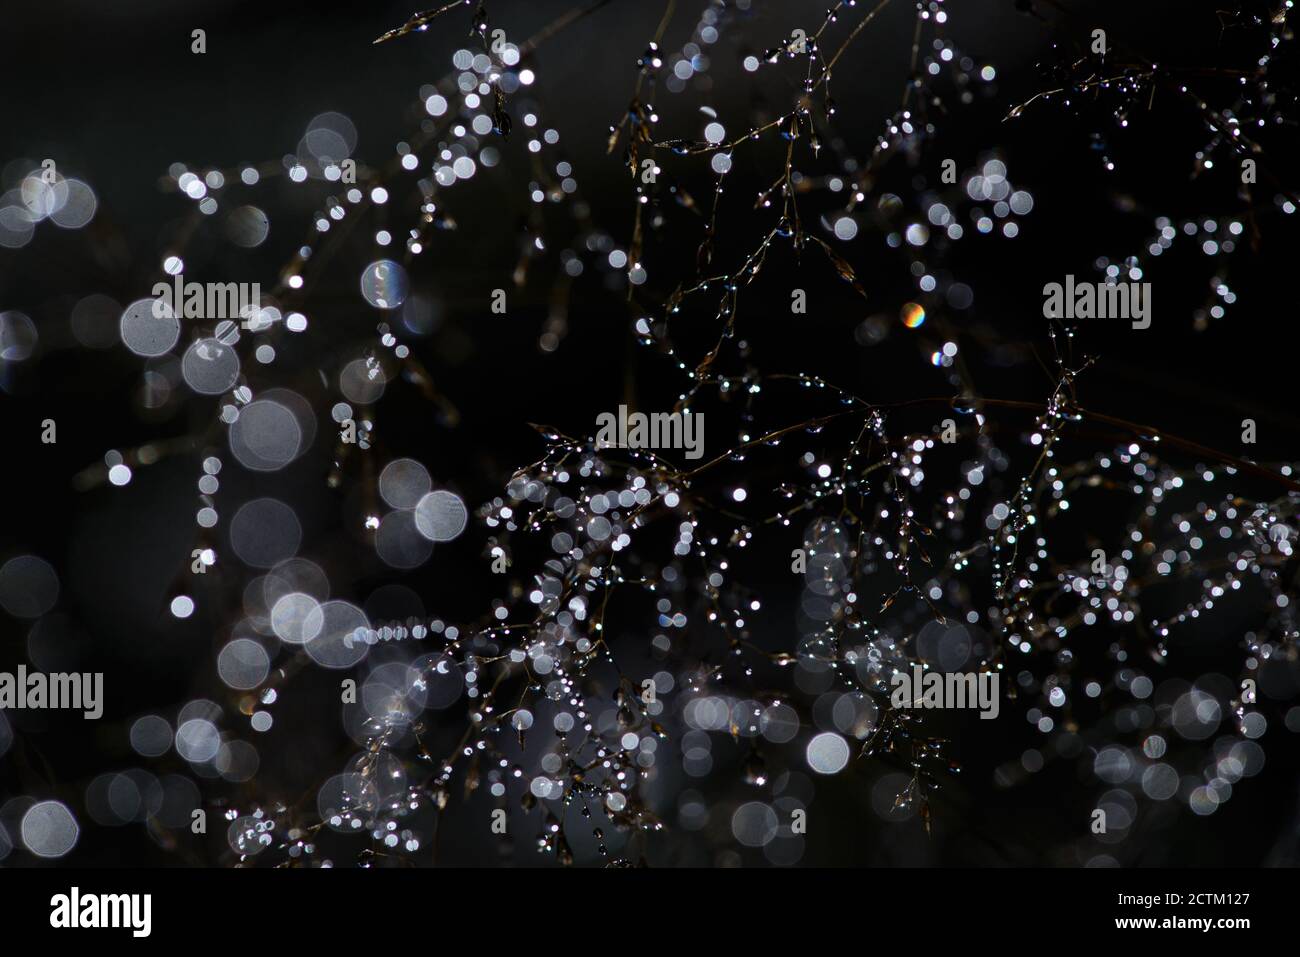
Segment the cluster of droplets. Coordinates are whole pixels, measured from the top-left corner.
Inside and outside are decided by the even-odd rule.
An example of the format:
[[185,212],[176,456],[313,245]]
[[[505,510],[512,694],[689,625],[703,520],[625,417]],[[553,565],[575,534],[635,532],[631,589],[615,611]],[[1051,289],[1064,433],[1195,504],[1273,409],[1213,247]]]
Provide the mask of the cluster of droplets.
[[[834,64],[888,0],[859,15],[838,49],[829,39],[858,3],[837,1],[820,27],[743,59],[746,72],[798,63],[801,90],[787,113],[736,136],[711,107],[701,108],[700,139],[659,140],[646,86],[708,90],[709,48],[738,5],[709,0],[689,40],[674,54],[648,43],[629,110],[609,131],[633,176],[638,219],[625,245],[589,221],[573,168],[537,102],[512,99],[535,83],[525,44],[495,43],[481,2],[471,24],[483,50],[456,50],[450,75],[419,90],[425,117],[384,171],[355,164],[356,128],[339,113],[315,117],[294,152],[275,162],[223,171],[173,165],[168,180],[203,219],[219,216],[232,243],[255,249],[270,231],[265,212],[226,196],[273,179],[325,191],[301,245],[260,307],[195,339],[179,365],[193,392],[216,397],[231,457],[253,472],[279,472],[310,447],[314,425],[307,400],[287,389],[253,389],[237,348],[246,338],[258,366],[271,365],[279,331],[304,332],[314,255],[343,224],[374,213],[374,257],[360,274],[360,297],[381,314],[374,345],[341,364],[331,416],[339,430],[331,487],[352,481],[347,460],[370,451],[377,406],[397,368],[439,400],[402,337],[428,328],[432,305],[412,290],[408,267],[453,223],[441,196],[501,161],[500,139],[520,130],[537,162],[515,284],[549,251],[547,211],[563,206],[577,228],[559,263],[570,281],[592,260],[632,288],[647,285],[642,225],[658,228],[655,151],[706,159],[716,184],[693,279],[633,321],[637,341],[666,353],[686,378],[677,409],[687,414],[708,395],[735,402],[735,440],[717,457],[688,468],[650,450],[610,449],[547,430],[547,453],[475,512],[487,531],[483,558],[513,571],[484,621],[459,626],[425,614],[380,618],[330,595],[324,571],[298,554],[303,532],[293,507],[272,497],[246,502],[229,520],[232,552],[258,573],[242,591],[243,618],[217,656],[217,672],[254,734],[269,731],[282,686],[304,662],[358,676],[342,722],[358,751],[301,806],[227,807],[227,844],[241,862],[274,847],[292,861],[317,857],[320,830],[369,837],[358,863],[431,850],[414,818],[447,810],[456,774],[506,812],[541,810],[537,849],[569,864],[578,844],[610,863],[625,863],[662,824],[654,810],[674,773],[699,782],[733,762],[747,791],[712,808],[694,785],[677,796],[677,820],[685,830],[709,833],[710,817],[730,809],[729,834],[776,864],[798,861],[804,842],[788,820],[809,807],[816,789],[802,771],[833,776],[868,758],[889,767],[872,788],[872,808],[883,821],[930,820],[930,797],[957,767],[922,715],[889,704],[892,678],[912,668],[999,672],[1044,742],[998,772],[1008,785],[1055,759],[1091,761],[1116,846],[1139,816],[1138,797],[1210,814],[1263,765],[1264,716],[1253,683],[1265,661],[1295,656],[1294,590],[1280,572],[1296,541],[1294,499],[1249,500],[1232,466],[1174,466],[1153,435],[1068,465],[1057,452],[1072,425],[1086,418],[1073,399],[1074,370],[1057,357],[1060,382],[1013,449],[997,447],[986,429],[990,410],[957,369],[958,333],[945,331],[924,351],[959,393],[927,432],[815,376],[723,371],[734,355],[747,365],[750,342],[736,331],[741,295],[777,247],[818,245],[841,277],[865,295],[853,265],[835,249],[870,228],[907,257],[918,300],[899,313],[912,331],[946,308],[969,308],[971,288],[940,277],[935,259],[970,232],[1014,238],[1035,199],[1012,185],[998,156],[908,202],[873,185],[891,156],[921,156],[952,86],[963,104],[998,76],[953,46],[940,0],[917,2],[912,72],[868,159],[855,158],[830,130],[838,109],[829,94]],[[391,459],[359,521],[386,566],[409,570],[464,531],[470,510],[414,459]],[[223,729],[221,705],[196,698],[174,717],[140,716],[131,743],[143,757],[175,750],[198,775],[245,783],[257,772],[257,749]],[[1157,676],[1179,631],[1253,588],[1269,597],[1268,620],[1245,636],[1242,675],[1189,683]],[[733,152],[771,134],[787,146],[781,175],[754,200],[774,221],[733,270],[713,267],[713,244]],[[750,554],[797,527],[798,639],[775,641],[768,581],[747,582]],[[1150,95],[1156,69],[1106,70],[1087,63],[1036,99],[1074,104],[1086,92],[1125,102]],[[1071,502],[1101,489],[1124,497],[1132,520],[1117,545],[1079,552]],[[138,819],[176,786],[124,771],[91,785],[114,824]],[[1159,222],[1146,254],[1158,257],[1182,234],[1212,258],[1235,251],[1242,223],[1202,219]],[[717,299],[718,345],[693,362],[675,351],[669,321],[703,294]],[[222,454],[207,453],[198,480],[196,574],[214,568]],[[34,209],[57,223],[74,191],[26,184],[0,205],[0,241],[22,233]],[[154,300],[139,300],[122,313],[122,340],[145,359],[166,355],[180,338],[160,336]],[[767,431],[759,402],[791,381],[816,409],[805,421]],[[151,446],[107,454],[90,476],[120,487],[163,453]],[[1166,617],[1151,617],[1146,590],[1158,581],[1193,582],[1200,594]],[[1243,106],[1213,113],[1202,103],[1216,137],[1206,155],[1251,148],[1239,132]],[[464,709],[464,735],[445,755],[426,744],[436,713]],[[758,456],[784,456],[775,498],[744,472]],[[1099,666],[1075,650],[1093,627],[1120,629]],[[1108,280],[1143,278],[1142,257],[1096,263]],[[416,176],[417,214],[399,230],[398,181]],[[830,199],[816,237],[795,199],[809,193]],[[557,311],[539,336],[542,351],[557,349],[566,327]],[[167,597],[176,618],[194,614],[195,599],[178,584]],[[63,813],[36,804],[46,834],[66,834]],[[422,32],[453,2],[379,38]],[[275,668],[263,637],[303,650]],[[832,173],[803,172],[827,150],[837,161]],[[164,257],[163,275],[181,275],[183,248]],[[1086,730],[1086,702],[1111,705]],[[1214,296],[1231,305],[1226,278],[1215,276]],[[568,808],[577,808],[588,834],[573,834]],[[1248,104],[1273,108],[1277,100],[1242,94]],[[1272,20],[1273,48],[1290,37]]]
[[[1248,221],[1269,212],[1293,215],[1300,201],[1286,184],[1265,143],[1293,122],[1297,96],[1287,79],[1273,76],[1295,37],[1289,20],[1295,8],[1292,0],[1257,5],[1268,8],[1268,15],[1244,5],[1218,13],[1223,31],[1251,30],[1262,48],[1253,69],[1182,70],[1162,65],[1122,45],[1112,36],[1108,53],[1097,53],[1095,45],[1085,52],[1054,47],[1052,55],[1038,65],[1047,88],[1011,110],[1008,119],[1025,115],[1034,105],[1057,105],[1082,118],[1100,118],[1107,128],[1090,133],[1090,145],[1107,172],[1117,169],[1111,132],[1122,131],[1151,111],[1157,99],[1178,101],[1180,109],[1189,107],[1200,120],[1209,139],[1193,156],[1190,171],[1192,178],[1229,180]],[[1155,219],[1155,232],[1140,252],[1117,262],[1100,256],[1095,263],[1107,282],[1140,280],[1155,258],[1166,254],[1177,240],[1184,239],[1213,263],[1205,304],[1193,310],[1194,327],[1201,332],[1223,317],[1237,299],[1228,279],[1233,255],[1248,243],[1245,223],[1236,215],[1222,219],[1212,216],[1187,217],[1178,223],[1166,216]],[[1181,79],[1184,72],[1199,75],[1197,90]],[[1117,67],[1116,59],[1133,64]]]

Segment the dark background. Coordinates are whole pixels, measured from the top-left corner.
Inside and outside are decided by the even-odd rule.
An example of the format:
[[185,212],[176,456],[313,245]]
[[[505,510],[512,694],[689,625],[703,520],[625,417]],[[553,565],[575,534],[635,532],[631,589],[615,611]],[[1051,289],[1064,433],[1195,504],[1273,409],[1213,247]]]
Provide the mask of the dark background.
[[[183,456],[137,472],[129,488],[72,492],[69,478],[111,449],[206,428],[217,400],[188,397],[146,417],[133,401],[142,362],[119,347],[97,353],[75,346],[67,314],[79,296],[101,291],[124,304],[143,295],[192,204],[158,187],[171,162],[222,168],[292,152],[312,115],[337,109],[358,126],[357,157],[381,166],[418,117],[417,88],[446,74],[452,50],[468,45],[469,10],[453,11],[422,34],[374,47],[370,41],[411,13],[396,3],[124,3],[13,4],[0,17],[0,162],[49,156],[94,187],[100,206],[93,225],[75,233],[41,227],[28,248],[0,251],[0,308],[26,311],[41,329],[42,359],[5,374],[6,502],[0,549],[41,553],[59,569],[67,639],[81,649],[81,668],[110,672],[107,716],[94,725],[13,715],[23,739],[0,765],[0,795],[54,791],[74,806],[90,777],[133,762],[124,731],[136,715],[221,692],[210,665],[232,622],[212,617],[213,601],[185,623],[166,615],[167,589],[189,561],[195,462]],[[1253,51],[1212,2],[1074,2],[1075,21],[1048,6],[1030,16],[1009,0],[951,3],[949,34],[963,53],[998,67],[998,82],[944,122],[926,161],[952,155],[962,170],[995,149],[1037,203],[1016,241],[965,243],[946,266],[976,290],[973,310],[949,320],[974,326],[989,349],[962,351],[985,395],[1039,402],[1052,386],[1035,357],[1051,355],[1041,315],[1041,285],[1068,272],[1087,277],[1098,254],[1118,259],[1144,246],[1155,218],[1237,213],[1233,168],[1191,178],[1205,128],[1185,104],[1164,100],[1120,131],[1103,103],[1067,111],[1048,106],[1003,123],[1006,111],[1047,86],[1038,64],[1054,59],[1052,44],[1078,50],[1092,24],[1165,65],[1240,66]],[[541,260],[522,289],[508,286],[523,235],[529,173],[522,129],[500,145],[504,162],[445,195],[459,229],[439,235],[411,270],[413,284],[440,304],[432,334],[407,340],[457,412],[455,421],[390,385],[378,454],[415,456],[474,507],[542,451],[531,421],[578,433],[629,390],[669,403],[677,392],[661,358],[629,349],[631,310],[622,289],[591,268],[574,284],[566,336],[551,354],[537,348],[554,289],[555,256]],[[1154,267],[1156,323],[1144,333],[1105,323],[1085,329],[1078,348],[1103,358],[1079,383],[1083,405],[1238,454],[1241,418],[1260,423],[1255,459],[1294,459],[1292,236],[1273,214],[1259,249],[1234,258],[1231,277],[1239,299],[1226,318],[1197,333],[1191,312],[1205,301],[1212,267],[1185,247]],[[1064,766],[1010,792],[992,787],[991,768],[1030,743],[1029,725],[1007,721],[1006,740],[962,736],[963,776],[937,811],[939,840],[879,823],[865,808],[871,774],[819,781],[817,810],[843,825],[811,833],[803,864],[1060,863],[1045,850],[1073,837],[1089,794]],[[866,229],[844,249],[869,292],[865,303],[811,254],[800,267],[783,252],[745,300],[743,325],[767,371],[813,371],[878,401],[950,394],[943,376],[922,363],[944,326],[863,348],[853,334],[868,315],[894,312],[913,292],[904,266]],[[606,137],[627,106],[639,56],[662,15],[662,4],[616,0],[541,47],[533,63],[545,124],[556,127],[594,218],[624,248],[632,226],[632,189]],[[343,531],[355,507],[319,482],[329,451],[320,440],[311,454],[256,484],[258,495],[291,488],[306,532],[304,551],[326,566],[338,594],[400,579],[420,593],[430,614],[472,621],[495,593],[473,547],[441,550],[419,571],[396,576]],[[1294,854],[1297,758],[1277,720],[1264,741],[1270,764],[1208,821],[1186,813],[1143,840],[1133,864],[1255,864]],[[757,110],[783,111],[794,87],[788,73],[745,75],[738,61],[776,42],[793,22],[819,23],[826,3],[754,2],[754,12],[711,49],[710,90],[656,95],[660,136],[698,137],[700,103],[711,104],[737,133]],[[898,101],[908,61],[913,5],[897,2],[856,42],[834,73],[835,134],[861,157]],[[339,251],[339,265],[312,294],[312,336],[284,346],[269,379],[306,391],[339,352],[373,336],[374,315],[357,308],[354,265],[366,262],[364,229]],[[262,773],[303,784],[333,774],[351,746],[328,730],[338,717],[281,707],[262,751]],[[783,146],[770,141],[738,152],[717,259],[734,262],[759,232],[745,198],[776,175]],[[268,242],[234,265],[267,282],[305,236],[313,202],[279,184],[258,187],[273,224]],[[662,301],[695,252],[699,222],[663,194],[664,229],[647,239],[648,301]],[[84,826],[75,862],[176,864],[135,826],[110,830]],[[513,40],[528,35],[570,6],[569,2],[494,2],[487,9]],[[702,161],[659,155],[667,181],[707,198],[712,184]],[[1204,628],[1201,664],[1233,674],[1227,635],[1241,614]],[[447,862],[488,862],[452,809],[442,827]],[[0,667],[24,659],[25,627],[0,621]],[[671,52],[687,39],[699,9],[683,4],[662,43]],[[1270,133],[1287,176],[1295,171],[1294,128]],[[901,196],[926,172],[898,162],[884,176]],[[254,483],[227,467],[221,496],[247,497]],[[809,315],[791,318],[785,305],[791,286],[809,289]],[[489,290],[510,287],[508,317],[487,311]],[[549,224],[555,252],[576,233],[562,215]],[[220,829],[197,860],[229,861]],[[58,446],[39,445],[37,421],[58,420]],[[1092,133],[1101,132],[1117,170],[1104,171]],[[206,29],[208,53],[190,54],[190,29]],[[679,844],[663,863],[707,862]],[[1228,80],[1205,78],[1206,95],[1224,99]],[[198,255],[229,264],[229,252],[200,244]],[[411,195],[395,190],[390,209],[410,209]],[[539,860],[525,845],[517,862]]]

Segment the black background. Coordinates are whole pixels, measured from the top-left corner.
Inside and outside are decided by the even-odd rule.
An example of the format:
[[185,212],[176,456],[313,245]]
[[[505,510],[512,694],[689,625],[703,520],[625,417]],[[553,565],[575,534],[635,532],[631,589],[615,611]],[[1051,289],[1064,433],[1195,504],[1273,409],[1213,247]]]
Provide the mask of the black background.
[[[79,635],[82,669],[109,672],[108,713],[97,724],[13,715],[23,739],[0,765],[0,796],[41,791],[77,804],[93,775],[132,763],[124,731],[135,716],[220,692],[210,661],[230,627],[210,600],[186,623],[166,615],[167,589],[189,562],[195,462],[182,457],[139,472],[129,488],[73,493],[70,477],[111,449],[208,428],[217,400],[190,398],[146,419],[132,403],[141,361],[120,348],[95,353],[75,347],[66,316],[77,297],[99,291],[125,303],[144,294],[190,205],[158,187],[170,163],[225,167],[291,152],[312,115],[338,109],[359,128],[358,157],[384,164],[418,115],[417,89],[447,72],[451,52],[467,43],[469,11],[454,11],[424,34],[373,47],[371,40],[411,13],[395,3],[51,3],[11,5],[0,17],[0,161],[50,156],[95,187],[100,206],[93,225],[77,233],[41,227],[27,249],[0,251],[0,308],[26,311],[42,331],[42,361],[8,373],[4,398],[6,504],[0,549],[45,555],[59,571],[69,635]],[[1192,180],[1194,153],[1208,137],[1191,109],[1162,99],[1122,132],[1098,109],[1040,110],[1003,123],[1007,109],[1045,88],[1037,64],[1099,24],[1161,64],[1241,65],[1243,31],[1225,29],[1214,2],[1073,3],[1078,19],[1027,16],[1008,0],[949,4],[958,49],[1000,71],[988,94],[947,119],[928,157],[953,156],[962,168],[995,149],[1037,203],[1015,242],[967,243],[949,264],[977,293],[970,317],[997,348],[963,353],[987,396],[1040,402],[1052,385],[1033,355],[1049,356],[1039,290],[1061,274],[1089,275],[1094,256],[1122,257],[1145,243],[1155,216],[1230,215],[1237,210],[1232,168]],[[454,426],[410,393],[390,391],[378,453],[416,456],[472,505],[498,494],[514,469],[539,457],[541,444],[527,422],[546,422],[576,434],[630,389],[669,403],[676,394],[663,360],[629,347],[632,309],[594,268],[575,284],[567,336],[554,354],[537,349],[557,269],[544,259],[501,317],[488,312],[488,290],[507,284],[519,250],[529,176],[522,132],[500,145],[504,163],[447,194],[459,230],[441,235],[412,268],[413,282],[443,304],[436,330],[410,344],[461,416]],[[1088,326],[1078,347],[1103,358],[1079,383],[1083,405],[1238,453],[1241,418],[1259,422],[1258,460],[1294,458],[1292,235],[1274,213],[1258,250],[1236,256],[1231,280],[1240,302],[1205,332],[1193,331],[1191,312],[1207,298],[1210,266],[1184,249],[1154,268],[1156,323],[1143,333],[1121,324]],[[817,811],[837,824],[811,833],[804,864],[1059,863],[1046,849],[1071,838],[1087,811],[1087,789],[1063,766],[1012,792],[992,787],[991,767],[1031,743],[1029,726],[1006,720],[995,738],[972,726],[960,739],[963,776],[936,811],[941,837],[928,842],[911,823],[902,837],[865,810],[870,774],[819,782]],[[895,335],[871,349],[856,344],[855,327],[911,297],[908,275],[867,230],[845,249],[869,292],[864,304],[821,259],[778,256],[742,308],[758,365],[773,371],[813,371],[875,400],[947,395],[947,382],[918,358],[938,340]],[[632,187],[604,141],[629,100],[639,56],[663,12],[660,4],[615,1],[540,48],[536,93],[599,223],[623,245],[632,228]],[[1183,815],[1143,840],[1133,864],[1294,862],[1297,800],[1295,748],[1277,721],[1265,741],[1270,765],[1208,821]],[[657,95],[661,136],[697,136],[699,103],[710,103],[738,131],[753,109],[783,110],[793,84],[739,70],[740,58],[776,41],[792,22],[819,23],[825,3],[756,3],[752,18],[712,48],[711,92]],[[862,156],[898,99],[907,70],[912,6],[894,4],[835,69],[836,133]],[[394,576],[343,531],[353,506],[319,482],[330,451],[319,440],[312,454],[255,486],[259,495],[293,488],[309,552],[327,567],[337,591],[364,595]],[[313,297],[312,336],[285,348],[269,375],[305,392],[339,352],[373,336],[374,321],[352,291],[367,245],[358,232]],[[288,706],[264,743],[261,775],[300,788],[334,773],[350,751],[331,714]],[[447,620],[473,620],[495,592],[474,541],[401,578]],[[738,153],[717,259],[734,262],[759,231],[745,198],[775,174],[783,147],[769,143]],[[230,862],[221,835],[191,855],[166,854],[135,827],[83,829],[77,864]],[[214,247],[201,253],[267,280],[304,237],[313,203],[276,186],[262,193],[273,222],[268,244],[236,262]],[[646,242],[651,291],[662,299],[695,252],[699,221],[665,200],[666,228]],[[1251,617],[1245,608],[1189,632],[1189,665],[1232,672],[1231,633]],[[492,21],[523,37],[570,6],[566,2],[492,2]],[[487,852],[454,807],[442,824],[446,862],[491,863]],[[662,156],[666,179],[705,198],[712,183],[701,162]],[[0,667],[24,659],[25,626],[0,621]],[[678,13],[662,45],[676,50],[696,20],[692,7]],[[809,315],[792,318],[784,306],[794,285],[809,289]],[[222,495],[248,496],[255,485],[226,469]],[[1291,177],[1295,153],[1290,129],[1272,135]],[[1116,171],[1104,171],[1090,133],[1103,130]],[[886,175],[902,195],[918,174],[898,163]],[[42,447],[36,422],[57,419],[60,443]],[[208,53],[191,55],[189,31],[206,29]],[[707,863],[678,846],[659,863]],[[768,566],[774,598],[785,584],[779,557]],[[557,251],[574,229],[560,217],[551,241]],[[539,862],[525,845],[514,859]]]

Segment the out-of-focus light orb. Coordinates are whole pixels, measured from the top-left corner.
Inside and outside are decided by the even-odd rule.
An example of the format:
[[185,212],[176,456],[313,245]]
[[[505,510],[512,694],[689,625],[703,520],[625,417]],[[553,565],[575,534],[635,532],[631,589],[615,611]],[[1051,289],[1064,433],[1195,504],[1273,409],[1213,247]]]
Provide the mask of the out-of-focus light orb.
[[56,175],[52,182],[46,180],[45,170],[39,170],[21,180],[19,188],[21,199],[33,221],[37,222],[49,217],[66,202],[68,191],[67,181]]
[[36,220],[21,201],[16,190],[11,190],[0,196],[0,247],[9,248],[21,248],[30,241],[34,233]]
[[303,625],[305,632],[314,635],[306,644],[307,653],[322,667],[336,669],[350,668],[366,657],[370,647],[366,640],[369,623],[364,611],[348,602],[333,600],[319,605],[308,614]]
[[106,295],[92,294],[79,300],[72,310],[70,319],[73,335],[80,344],[89,348],[102,349],[110,348],[119,341],[118,323],[123,310],[119,303]]
[[28,359],[35,351],[38,341],[38,333],[31,319],[23,313],[15,311],[0,312],[0,361],[22,361]]
[[21,824],[21,835],[24,846],[34,855],[44,858],[59,858],[69,853],[76,844],[79,834],[79,827],[75,818],[66,805],[52,800],[35,803],[24,815]]
[[322,821],[332,829],[345,833],[361,833],[374,810],[378,808],[380,797],[377,787],[371,780],[362,774],[350,772],[332,777],[323,784],[317,795],[317,808]]
[[1181,695],[1174,703],[1170,718],[1175,730],[1185,739],[1197,741],[1208,739],[1216,732],[1223,718],[1223,708],[1214,696],[1198,689],[1194,689]]
[[903,306],[900,314],[902,322],[907,328],[914,329],[919,328],[926,321],[926,314],[924,308],[917,303],[909,302]]
[[180,322],[172,310],[163,300],[150,298],[133,301],[123,312],[119,324],[119,330],[122,341],[131,352],[143,357],[156,357],[167,353],[177,344],[180,332]]
[[256,248],[265,241],[269,233],[269,219],[266,213],[259,208],[251,205],[246,205],[234,209],[226,219],[225,227],[226,235],[235,245],[245,248]]
[[192,811],[201,804],[201,799],[197,786],[188,778],[179,774],[169,774],[161,777],[157,783],[161,796],[160,804],[152,815],[158,819],[164,826],[172,828],[188,828],[192,822]]
[[594,541],[600,542],[608,540],[612,530],[612,526],[609,520],[603,516],[598,515],[591,518],[588,522],[586,528],[587,535]]
[[443,654],[429,654],[418,659],[411,664],[412,681],[420,685],[424,703],[427,708],[436,709],[447,708],[458,700],[464,691],[466,686],[464,675],[453,657]]
[[789,742],[797,735],[800,725],[798,713],[790,706],[782,703],[777,703],[766,707],[760,717],[760,732],[766,740],[779,744]]
[[137,393],[137,400],[144,409],[162,409],[169,400],[172,391],[169,381],[165,375],[154,370],[145,369],[141,375]]
[[301,451],[303,443],[303,431],[296,416],[286,405],[274,400],[263,398],[252,402],[239,411],[238,417],[230,427],[229,442],[232,453],[245,468],[256,471],[275,471],[289,464]]
[[310,402],[298,393],[286,388],[278,387],[263,390],[258,398],[275,402],[287,409],[294,415],[299,427],[301,438],[298,455],[302,454],[310,447],[314,440],[317,426],[317,413]]
[[53,567],[46,561],[34,555],[21,555],[8,560],[0,569],[0,606],[9,614],[18,618],[33,619],[38,618],[51,610],[57,601],[60,587],[58,577]]
[[182,758],[191,763],[201,764],[211,760],[217,755],[221,742],[220,732],[212,722],[204,718],[191,718],[180,725],[175,734],[175,748]]
[[405,269],[398,263],[391,260],[378,260],[367,266],[362,274],[360,285],[363,297],[374,307],[384,309],[395,309],[401,306],[409,293],[409,280]]
[[1153,800],[1163,801],[1172,798],[1177,792],[1179,780],[1177,772],[1171,765],[1164,763],[1156,763],[1147,767],[1142,775],[1142,787],[1145,794]]
[[219,677],[230,687],[237,690],[251,690],[261,685],[268,675],[270,667],[270,656],[260,643],[248,638],[237,638],[226,644],[218,654],[217,665]]
[[276,602],[283,596],[294,593],[302,593],[322,601],[329,593],[329,582],[323,570],[313,562],[300,558],[292,558],[274,567],[262,580],[262,592],[267,608],[273,608]]
[[[260,764],[260,757],[256,748],[247,742],[240,740],[230,740],[222,743],[213,765],[224,780],[231,783],[242,783],[250,780],[255,776]],[[271,835],[264,830],[261,834],[262,846],[271,844]],[[270,822],[262,821],[263,827]]]
[[810,767],[817,773],[829,775],[839,773],[847,766],[850,756],[850,748],[847,742],[841,735],[831,732],[823,732],[813,737],[807,746],[806,757]]
[[[227,842],[231,850],[243,860],[261,853],[272,841],[272,835],[267,829],[269,822],[250,815],[241,815],[231,822],[226,833]],[[223,779],[227,775],[222,771]]]
[[1188,799],[1188,807],[1199,816],[1207,816],[1215,812],[1222,802],[1217,792],[1208,786],[1195,787]]
[[310,595],[300,592],[292,592],[281,596],[272,605],[270,619],[271,627],[276,636],[287,643],[301,645],[316,637],[317,632],[308,629],[307,624],[310,619],[317,630],[324,621],[320,619],[311,619],[312,613],[318,609],[319,602]]
[[112,485],[120,487],[128,484],[133,476],[130,468],[124,464],[120,463],[112,466],[109,470],[108,475],[109,481]]
[[910,801],[899,802],[898,798],[911,784],[911,775],[900,772],[891,772],[882,776],[873,786],[871,792],[871,806],[876,815],[883,820],[894,822],[903,821],[915,816],[918,802]]
[[738,842],[748,847],[761,847],[767,844],[777,836],[779,825],[776,813],[770,805],[761,802],[753,801],[740,805],[733,814],[731,822],[732,833]]
[[858,223],[850,216],[845,215],[836,220],[833,227],[834,233],[838,239],[845,241],[852,240],[858,234]]
[[182,375],[186,382],[195,392],[205,395],[219,395],[233,387],[240,373],[240,361],[235,349],[214,338],[205,338],[194,341],[186,351],[182,359]]
[[258,568],[270,568],[296,555],[302,539],[302,527],[292,507],[276,499],[265,497],[252,500],[241,506],[231,521],[229,532],[232,549],[245,564]]
[[433,542],[421,533],[417,526],[416,514],[412,510],[404,509],[391,512],[382,518],[375,536],[375,549],[380,558],[391,567],[399,569],[410,569],[415,568],[427,561],[432,553]]
[[386,385],[387,379],[378,363],[359,358],[345,364],[339,375],[339,389],[348,400],[359,405],[369,405],[379,400],[382,396]]
[[457,538],[465,529],[468,519],[468,512],[462,500],[452,492],[444,490],[437,490],[428,493],[421,498],[415,508],[415,522],[420,533],[434,542],[446,542]]
[[50,219],[56,226],[66,229],[79,229],[87,225],[93,218],[97,209],[97,199],[94,192],[86,183],[76,179],[68,179],[66,183],[66,198],[61,205],[50,213]]
[[173,738],[173,731],[167,720],[157,715],[145,715],[135,721],[130,729],[129,738],[132,748],[140,755],[146,757],[158,757],[164,754],[170,749]]
[[195,607],[194,601],[189,596],[181,595],[173,598],[170,604],[170,610],[173,616],[180,619],[184,619],[188,618],[193,614]]
[[321,163],[338,162],[350,156],[357,142],[357,130],[352,121],[346,116],[337,112],[325,112],[314,117],[309,123],[299,149],[300,156],[305,152]]
[[[402,662],[388,662],[373,670],[361,688],[360,703],[372,720],[386,727],[402,727],[410,725],[425,708],[426,686],[419,679],[418,673]],[[516,711],[512,719],[517,721],[521,711]]]
[[388,505],[397,509],[407,509],[414,508],[423,496],[432,490],[432,482],[428,472],[420,462],[410,458],[400,458],[392,461],[381,472],[379,480],[379,491],[381,496]]
[[[121,826],[137,819],[143,820],[141,812],[145,803],[142,799],[142,785],[147,790],[157,781],[150,775],[141,771],[134,775],[123,773],[105,773],[93,779],[86,789],[84,799],[84,808],[93,821],[104,826]],[[151,797],[157,797],[156,791]]]

